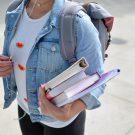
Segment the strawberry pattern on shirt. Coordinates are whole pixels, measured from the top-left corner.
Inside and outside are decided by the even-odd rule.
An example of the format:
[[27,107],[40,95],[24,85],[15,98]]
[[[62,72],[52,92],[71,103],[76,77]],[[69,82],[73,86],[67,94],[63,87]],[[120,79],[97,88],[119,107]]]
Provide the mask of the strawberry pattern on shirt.
[[18,90],[17,101],[19,105],[25,112],[29,113],[28,104],[27,94],[26,87],[26,65],[29,55],[30,52],[34,44],[36,38],[43,27],[46,23],[49,17],[50,13],[50,11],[45,15],[42,17],[38,19],[31,19],[27,14],[27,13],[26,9],[25,9],[18,24],[18,27],[14,36],[11,42],[9,50],[10,50],[10,56],[11,56],[14,63],[14,70],[17,87]]

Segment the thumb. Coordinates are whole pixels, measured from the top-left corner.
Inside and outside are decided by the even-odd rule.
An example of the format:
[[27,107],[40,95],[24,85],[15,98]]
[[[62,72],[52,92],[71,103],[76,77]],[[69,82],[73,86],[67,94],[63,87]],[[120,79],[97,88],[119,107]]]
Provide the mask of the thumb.
[[43,100],[45,97],[45,89],[42,84],[39,88],[39,94],[38,95],[39,101]]
[[39,88],[39,102],[41,102],[45,104],[49,102],[47,98],[46,97],[46,93],[45,84],[42,85],[41,83],[41,86]]

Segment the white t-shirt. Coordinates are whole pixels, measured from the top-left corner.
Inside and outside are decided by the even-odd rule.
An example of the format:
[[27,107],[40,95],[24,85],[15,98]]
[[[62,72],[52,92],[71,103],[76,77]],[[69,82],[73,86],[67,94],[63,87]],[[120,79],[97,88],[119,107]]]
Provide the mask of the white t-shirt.
[[[49,18],[50,12],[49,12],[45,15],[42,17],[38,19],[31,19],[27,14],[26,9],[25,9],[22,15],[20,20],[15,34],[11,42],[10,48],[10,55],[12,58],[14,62],[14,70],[17,87],[18,91],[17,100],[19,105],[25,112],[29,114],[28,104],[27,103],[26,84],[26,64],[31,50],[34,44],[36,38],[46,22],[47,22],[48,18]],[[42,123],[51,127],[59,128],[64,127],[71,123],[77,116],[75,116],[70,120],[66,122],[57,121],[53,122],[40,121],[42,122]]]

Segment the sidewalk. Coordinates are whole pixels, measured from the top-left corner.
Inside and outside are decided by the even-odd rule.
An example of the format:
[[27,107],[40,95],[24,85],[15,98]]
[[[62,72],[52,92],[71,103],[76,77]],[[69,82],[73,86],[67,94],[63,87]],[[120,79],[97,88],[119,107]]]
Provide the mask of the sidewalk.
[[[107,71],[113,68],[119,67],[121,70],[121,75],[111,81],[107,83],[107,87],[103,96],[101,96],[100,101],[102,102],[102,106],[96,110],[88,111],[87,110],[86,131],[85,135],[135,135],[135,82],[134,84],[135,76],[135,47],[134,29],[135,27],[135,8],[134,10],[135,1],[129,2],[125,0],[121,0],[117,1],[115,0],[111,1],[107,0],[104,0],[104,3],[102,3],[110,12],[116,16],[115,20],[114,27],[112,34],[113,40],[111,45],[108,50],[109,58],[105,62],[105,67]],[[0,108],[0,135],[21,135],[19,128],[18,121],[13,119],[18,117],[17,116],[16,102],[14,102],[10,108],[6,110],[3,110],[1,105]],[[0,105],[3,103],[3,89],[2,82],[0,79],[0,88],[2,92],[0,92]],[[0,22],[0,41],[4,38],[2,36],[3,28],[3,18]],[[3,9],[0,13],[0,18],[3,11],[5,7],[0,4],[1,9]],[[3,44],[0,43],[0,49]],[[6,4],[5,0],[3,5],[7,5]],[[98,0],[100,3],[102,1]]]

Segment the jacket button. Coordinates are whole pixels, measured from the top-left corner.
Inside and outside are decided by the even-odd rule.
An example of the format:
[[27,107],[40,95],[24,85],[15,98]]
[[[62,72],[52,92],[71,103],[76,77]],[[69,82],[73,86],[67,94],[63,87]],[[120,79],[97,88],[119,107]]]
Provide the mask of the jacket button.
[[12,19],[14,16],[15,15],[11,15]]
[[52,46],[51,49],[52,52],[55,52],[56,51],[56,47],[54,46]]

